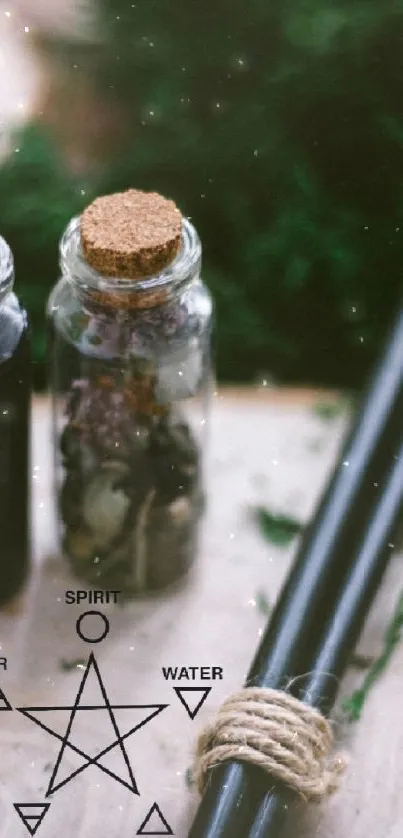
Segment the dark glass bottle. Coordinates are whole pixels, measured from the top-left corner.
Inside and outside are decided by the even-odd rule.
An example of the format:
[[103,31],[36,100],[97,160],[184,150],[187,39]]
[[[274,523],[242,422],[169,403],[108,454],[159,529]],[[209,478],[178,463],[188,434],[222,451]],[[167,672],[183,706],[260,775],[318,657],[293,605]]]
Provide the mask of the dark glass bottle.
[[11,600],[22,588],[27,578],[29,567],[29,486],[30,394],[31,388],[29,332],[27,315],[13,291],[14,269],[12,254],[6,242],[0,236],[0,606]]

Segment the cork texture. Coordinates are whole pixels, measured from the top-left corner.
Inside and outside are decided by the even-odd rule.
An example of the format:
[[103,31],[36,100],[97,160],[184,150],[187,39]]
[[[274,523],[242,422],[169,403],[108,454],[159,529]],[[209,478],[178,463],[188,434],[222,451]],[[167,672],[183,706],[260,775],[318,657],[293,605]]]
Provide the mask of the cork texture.
[[157,193],[131,189],[124,192],[99,197],[92,202],[82,214],[80,224],[83,253],[88,263],[100,273],[106,276],[140,280],[160,272],[174,260],[180,248],[182,228],[182,215],[174,202],[163,197]]

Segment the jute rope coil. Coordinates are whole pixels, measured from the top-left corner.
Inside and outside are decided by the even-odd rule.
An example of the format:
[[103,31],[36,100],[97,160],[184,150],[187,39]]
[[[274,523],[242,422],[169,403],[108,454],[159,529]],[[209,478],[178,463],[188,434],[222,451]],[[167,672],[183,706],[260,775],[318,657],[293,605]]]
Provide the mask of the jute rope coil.
[[216,719],[200,736],[197,747],[195,777],[199,790],[203,792],[209,771],[220,762],[234,760],[253,764],[268,773],[272,779],[280,781],[296,791],[307,800],[318,801],[331,795],[338,787],[341,774],[345,771],[347,761],[344,755],[339,754],[332,757],[333,735],[330,724],[321,713],[283,691],[259,688],[246,688],[229,698],[220,709]]

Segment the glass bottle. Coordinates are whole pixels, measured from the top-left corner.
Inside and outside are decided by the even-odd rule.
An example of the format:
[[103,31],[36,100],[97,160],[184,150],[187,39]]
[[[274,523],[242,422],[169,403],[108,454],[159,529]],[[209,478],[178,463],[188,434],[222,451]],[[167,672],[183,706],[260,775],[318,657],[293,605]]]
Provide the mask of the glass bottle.
[[0,561],[0,605],[4,605],[18,593],[26,581],[29,568],[29,480],[30,402],[31,378],[29,332],[27,315],[14,292],[14,265],[11,251],[4,239],[0,237],[0,532],[1,538]]
[[198,526],[203,506],[203,473],[202,460],[211,377],[210,340],[213,301],[201,278],[201,245],[196,229],[184,218],[179,252],[171,264],[155,275],[131,280],[105,276],[93,269],[84,256],[79,217],[69,223],[60,243],[61,278],[50,295],[48,306],[51,336],[51,383],[53,395],[56,486],[59,508],[61,549],[76,574],[95,587],[118,590],[127,597],[168,586],[183,576],[193,563],[197,549]]

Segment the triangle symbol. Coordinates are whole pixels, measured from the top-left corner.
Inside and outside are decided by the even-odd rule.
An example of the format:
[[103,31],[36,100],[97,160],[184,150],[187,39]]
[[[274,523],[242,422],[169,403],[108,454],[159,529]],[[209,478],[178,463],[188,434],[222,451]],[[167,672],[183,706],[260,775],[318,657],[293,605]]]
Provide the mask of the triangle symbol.
[[[204,688],[192,687],[173,687],[182,704],[185,708],[190,718],[194,720],[197,714],[206,700],[211,691],[211,687]],[[186,699],[183,693],[189,694],[193,693],[198,695],[196,698],[197,703],[191,702],[191,694]],[[201,695],[201,697],[197,702],[197,697]]]
[[23,822],[31,836],[35,835],[50,807],[51,803],[43,804],[29,804],[14,804],[14,807],[22,822]]
[[[162,813],[157,803],[154,803],[142,824],[139,828],[137,835],[158,836],[174,835],[171,828]],[[145,827],[150,827],[150,828],[145,831]],[[165,831],[160,831],[162,826]],[[153,825],[149,822],[153,819]],[[152,818],[155,814],[157,818]]]
[[0,690],[0,711],[12,711],[12,708],[9,702],[1,689]]

